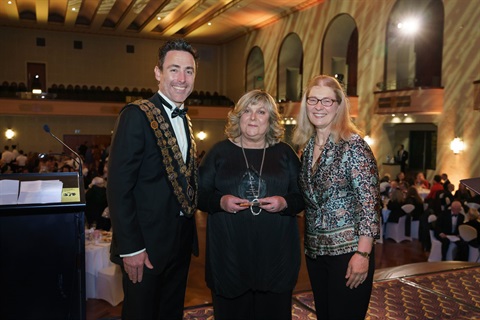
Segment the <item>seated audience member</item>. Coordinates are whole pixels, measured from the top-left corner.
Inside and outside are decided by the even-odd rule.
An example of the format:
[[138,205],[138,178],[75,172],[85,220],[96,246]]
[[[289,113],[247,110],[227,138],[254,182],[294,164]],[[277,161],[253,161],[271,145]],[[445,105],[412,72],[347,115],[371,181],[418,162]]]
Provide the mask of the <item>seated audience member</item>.
[[[454,189],[455,189],[454,185],[450,183],[446,188],[444,192],[444,196],[441,200],[441,205],[446,209],[448,208],[455,199],[453,193]],[[465,209],[465,211],[468,211],[468,209]]]
[[66,164],[64,165],[60,168],[61,172],[73,172],[74,170],[70,165]]
[[480,194],[477,194],[473,192],[475,191],[470,191],[471,195],[472,193],[472,197],[469,202],[470,203],[475,203],[480,205]]
[[396,177],[396,181],[399,183],[403,182],[405,181],[406,183],[405,174],[404,172],[399,172]]
[[[442,261],[446,261],[446,256],[450,243],[450,241],[447,236],[452,235],[459,236],[458,226],[464,222],[464,215],[461,213],[462,209],[462,204],[458,201],[454,201],[451,205],[450,209],[443,212],[439,214],[438,218],[435,225],[435,236],[442,244]],[[465,256],[457,256],[454,260],[460,260],[465,261]],[[461,246],[461,242],[457,244]],[[461,251],[457,253],[461,253],[462,249]]]
[[383,178],[380,181],[380,194],[388,197],[389,192],[390,188],[390,176],[389,174],[385,174]]
[[444,188],[441,182],[441,176],[439,175],[435,175],[434,178],[434,182],[430,190],[430,192],[425,199],[426,201],[435,199],[438,191],[444,191]]
[[4,146],[4,150],[1,155],[1,159],[4,164],[9,164],[14,161],[15,161],[15,157],[13,153],[9,150],[9,146],[5,145],[7,146]]
[[458,260],[468,261],[469,257],[469,245],[478,248],[479,246],[480,225],[480,221],[478,220],[479,214],[476,206],[470,206],[466,215],[466,219],[463,224],[471,226],[476,229],[477,233],[477,238],[471,240],[467,242],[462,238],[457,243],[456,241],[457,247],[457,256]]
[[412,220],[419,220],[421,216],[424,212],[424,205],[423,200],[418,193],[417,189],[412,186],[407,189],[407,191],[405,199],[405,204],[410,204],[414,205],[415,208],[411,213]]
[[430,188],[430,184],[425,178],[424,174],[422,172],[418,172],[420,173],[417,173],[414,183],[417,188],[431,189]]
[[110,220],[106,218],[102,217],[102,213],[108,205],[107,200],[105,183],[103,178],[99,177],[94,177],[89,185],[89,189],[86,191],[85,198],[86,203],[85,212],[86,217],[87,221],[89,227],[97,227],[95,228],[109,231],[111,226]]
[[393,180],[394,181],[390,181],[390,188],[388,193],[388,197],[391,198],[392,194],[397,190],[399,190],[397,181]]
[[405,176],[404,172],[399,172],[395,181],[398,183],[398,187],[402,190],[403,190],[406,195],[408,189],[411,185],[412,184],[408,182]]
[[23,172],[23,171],[27,164],[27,160],[28,160],[27,156],[25,155],[23,150],[19,150],[19,155],[17,156],[15,161],[17,166],[17,172]]
[[459,183],[458,188],[455,193],[454,196],[455,200],[456,200],[464,204],[472,199],[472,196],[470,192],[463,183]]
[[[390,199],[387,205],[387,209],[391,211],[388,217],[387,222],[391,222],[398,223],[400,218],[406,214],[401,208],[405,203],[405,197],[403,191],[399,189],[395,189],[391,194]],[[410,219],[406,219],[405,224],[405,235],[410,236]]]
[[472,206],[473,207],[470,207],[467,213],[465,224],[474,227],[477,231],[477,238],[472,240],[467,243],[470,245],[478,248],[480,245],[480,226],[479,213],[478,209]]
[[405,213],[401,208],[405,203],[404,200],[404,195],[402,191],[398,189],[395,189],[391,194],[390,199],[387,205],[387,209],[391,211],[389,216],[388,218],[388,222],[398,222],[400,217],[406,214]]
[[402,182],[398,182],[398,189],[399,189],[405,194],[406,194],[409,187],[409,186],[408,182],[404,181],[400,181]]

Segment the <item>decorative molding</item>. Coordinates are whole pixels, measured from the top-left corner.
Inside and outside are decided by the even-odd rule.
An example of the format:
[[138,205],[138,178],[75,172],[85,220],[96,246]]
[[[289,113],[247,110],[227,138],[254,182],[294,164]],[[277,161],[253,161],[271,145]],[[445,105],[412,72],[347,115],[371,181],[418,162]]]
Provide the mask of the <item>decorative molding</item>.
[[386,114],[403,113],[414,114],[437,115],[442,113],[444,100],[443,96],[444,92],[444,88],[432,88],[428,89],[422,88],[418,88],[410,90],[402,90],[383,92],[375,92],[375,114]]
[[[93,102],[77,101],[55,100],[44,100],[34,99],[30,100],[20,99],[0,99],[0,104],[2,107],[0,110],[0,115],[14,115],[37,116],[43,115],[58,116],[83,116],[106,117],[117,117],[120,111],[125,105],[125,103]],[[189,109],[188,114],[193,119],[199,119],[226,120],[228,113],[232,108],[225,106],[188,106]]]

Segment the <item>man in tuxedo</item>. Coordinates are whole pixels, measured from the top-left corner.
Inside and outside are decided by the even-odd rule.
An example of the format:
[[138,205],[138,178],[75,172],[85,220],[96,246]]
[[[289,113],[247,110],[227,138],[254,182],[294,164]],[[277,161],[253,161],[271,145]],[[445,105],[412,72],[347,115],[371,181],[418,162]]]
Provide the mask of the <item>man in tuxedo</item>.
[[184,102],[192,91],[197,68],[197,52],[186,40],[176,39],[165,43],[159,50],[158,63],[153,70],[159,89],[150,99],[134,101],[122,109],[115,125],[109,157],[109,167],[108,200],[113,232],[111,251],[111,260],[121,266],[123,277],[123,287],[125,295],[122,312],[122,319],[182,319],[187,277],[192,253],[199,254],[194,215],[197,204],[197,173],[196,150],[190,118],[186,114]]
[[443,186],[445,191],[449,191],[449,186],[451,183],[449,179],[448,180],[448,175],[446,173],[442,173],[441,177]]
[[[436,222],[435,227],[435,236],[442,244],[442,260],[445,261],[447,252],[450,244],[450,241],[447,236],[452,235],[458,236],[459,234],[458,226],[464,222],[464,216],[461,212],[462,208],[462,204],[458,201],[453,201],[450,208],[442,212],[439,216]],[[463,257],[456,257],[460,259],[463,260]],[[457,244],[461,247],[461,243]]]
[[408,151],[404,150],[404,146],[405,145],[401,144],[398,149],[396,159],[397,163],[400,163],[400,171],[404,173],[406,172],[406,161],[407,161],[409,156]]

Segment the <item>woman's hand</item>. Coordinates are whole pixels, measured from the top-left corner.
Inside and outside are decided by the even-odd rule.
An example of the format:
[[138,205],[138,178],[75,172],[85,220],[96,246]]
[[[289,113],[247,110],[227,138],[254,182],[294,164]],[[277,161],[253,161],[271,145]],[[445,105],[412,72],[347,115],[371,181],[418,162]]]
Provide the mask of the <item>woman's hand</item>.
[[235,213],[242,210],[246,209],[245,205],[244,207],[239,204],[244,204],[249,202],[248,200],[236,197],[237,196],[229,195],[225,195],[221,197],[220,203],[220,207],[226,212],[231,213]]
[[269,212],[273,213],[280,212],[286,209],[287,207],[287,203],[285,199],[283,197],[279,196],[271,196],[273,197],[268,197],[260,199],[259,200],[260,203],[265,203],[261,205],[260,204],[260,208]]
[[358,254],[353,254],[349,262],[345,278],[347,279],[346,286],[352,289],[357,287],[364,282],[367,277],[369,265],[369,259]]

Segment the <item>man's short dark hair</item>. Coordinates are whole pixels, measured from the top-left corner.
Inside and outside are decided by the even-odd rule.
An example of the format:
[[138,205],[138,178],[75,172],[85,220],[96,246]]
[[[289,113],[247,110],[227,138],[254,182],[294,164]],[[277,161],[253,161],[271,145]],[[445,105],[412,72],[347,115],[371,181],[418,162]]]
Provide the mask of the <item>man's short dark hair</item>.
[[192,47],[192,45],[183,39],[173,39],[175,40],[170,40],[165,43],[159,50],[158,55],[158,65],[159,69],[163,71],[163,66],[167,52],[175,50],[178,51],[185,51],[191,53],[194,58],[195,62],[195,66],[197,69],[198,61],[198,55],[196,49]]

